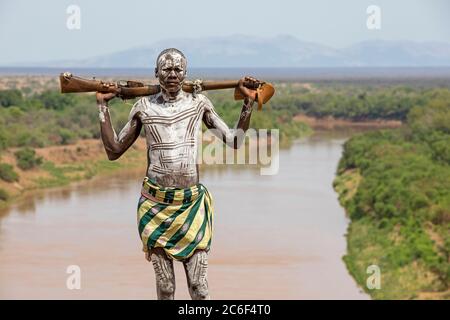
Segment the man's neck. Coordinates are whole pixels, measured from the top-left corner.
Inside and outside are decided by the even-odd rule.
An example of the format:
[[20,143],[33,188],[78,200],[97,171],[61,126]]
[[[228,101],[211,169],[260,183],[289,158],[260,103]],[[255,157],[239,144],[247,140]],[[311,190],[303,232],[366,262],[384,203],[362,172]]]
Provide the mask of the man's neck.
[[165,90],[161,90],[161,96],[165,103],[166,102],[175,102],[181,99],[183,95],[183,91],[180,89],[178,92],[169,94]]

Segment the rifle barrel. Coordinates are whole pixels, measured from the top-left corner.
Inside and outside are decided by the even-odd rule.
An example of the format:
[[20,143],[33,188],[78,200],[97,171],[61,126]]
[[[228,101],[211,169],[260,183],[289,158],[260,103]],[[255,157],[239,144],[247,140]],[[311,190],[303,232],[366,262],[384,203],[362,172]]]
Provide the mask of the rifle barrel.
[[238,81],[230,80],[228,81],[205,81],[202,86],[203,90],[209,90],[224,89],[228,89],[237,87],[239,83]]
[[[111,82],[105,82],[94,79],[86,79],[75,76],[68,72],[60,73],[60,84],[62,93],[89,92],[115,93],[123,99],[130,99],[141,96],[153,95],[160,91],[159,85],[145,85],[142,83],[135,81],[132,86],[123,86],[117,83]],[[201,86],[201,90],[206,90],[229,89],[238,87],[240,81],[232,80],[227,80],[225,81],[200,81]],[[188,81],[182,85],[183,91],[192,93],[197,82]],[[260,84],[256,84],[248,82],[244,82],[244,86],[250,89],[256,90]],[[240,95],[235,93],[235,98],[242,98]],[[128,81],[129,84],[132,81]]]

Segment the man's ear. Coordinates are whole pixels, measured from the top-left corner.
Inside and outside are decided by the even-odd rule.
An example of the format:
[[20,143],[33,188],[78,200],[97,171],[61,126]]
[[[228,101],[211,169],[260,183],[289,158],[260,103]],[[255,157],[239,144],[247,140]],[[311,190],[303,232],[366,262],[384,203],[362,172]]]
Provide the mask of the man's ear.
[[158,68],[155,68],[155,77],[158,78]]

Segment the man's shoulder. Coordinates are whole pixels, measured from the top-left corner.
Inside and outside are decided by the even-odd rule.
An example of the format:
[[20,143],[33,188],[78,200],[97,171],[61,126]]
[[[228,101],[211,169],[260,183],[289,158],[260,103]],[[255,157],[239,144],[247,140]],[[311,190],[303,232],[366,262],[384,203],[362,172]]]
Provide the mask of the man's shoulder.
[[199,93],[195,95],[199,102],[203,104],[206,109],[211,108],[213,106],[211,101],[206,95],[202,93]]
[[150,103],[155,102],[158,95],[159,94],[156,94],[152,95],[144,96],[139,99],[135,102],[141,106],[145,106],[149,104]]
[[149,108],[150,108],[152,104],[157,104],[157,98],[158,94],[156,94],[152,95],[144,96],[138,99],[133,106],[133,109],[136,109],[136,111],[144,111]]
[[145,113],[145,112],[148,108],[149,102],[148,98],[152,96],[146,96],[139,98],[133,105],[133,107],[131,108],[129,117],[130,119],[136,115],[140,115]]

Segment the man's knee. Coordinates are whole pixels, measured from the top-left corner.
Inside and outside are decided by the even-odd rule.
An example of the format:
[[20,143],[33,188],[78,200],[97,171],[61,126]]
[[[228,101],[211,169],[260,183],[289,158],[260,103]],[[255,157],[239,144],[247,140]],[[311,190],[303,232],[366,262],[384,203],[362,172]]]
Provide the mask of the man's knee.
[[195,300],[205,300],[209,299],[209,294],[207,278],[207,268],[208,264],[207,259],[207,252],[201,250],[195,252],[184,264],[186,273],[188,280],[188,284],[191,297]]
[[155,249],[152,249],[150,254],[152,263],[153,264],[156,278],[157,291],[158,295],[158,299],[173,299],[175,291],[175,276],[173,268],[173,262],[166,255],[164,251],[159,248]]
[[206,280],[202,280],[204,281],[195,281],[191,283],[189,288],[192,299],[197,300],[209,300],[209,294],[208,285]]
[[175,293],[175,283],[169,279],[159,279],[157,282],[157,286],[159,293],[161,299],[173,299],[173,297]]

